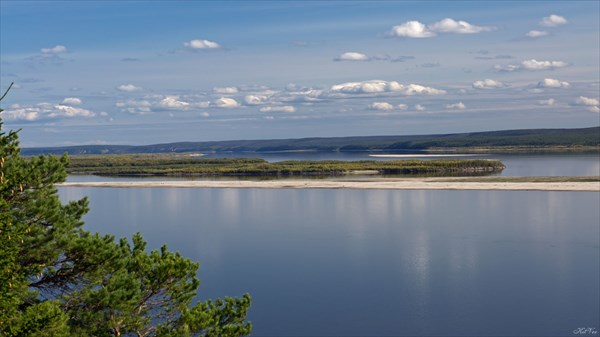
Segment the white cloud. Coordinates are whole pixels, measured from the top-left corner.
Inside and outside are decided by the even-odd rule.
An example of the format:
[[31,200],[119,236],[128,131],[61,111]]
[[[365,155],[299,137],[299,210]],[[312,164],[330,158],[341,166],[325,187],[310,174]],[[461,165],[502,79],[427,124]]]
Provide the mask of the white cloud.
[[526,60],[521,63],[523,68],[529,70],[542,70],[558,68],[566,67],[568,65],[566,62],[560,61],[538,61],[534,59],[530,59],[532,60]]
[[56,45],[56,46],[49,48],[42,48],[41,51],[44,54],[51,54],[55,55],[56,54],[66,53],[67,52],[67,48],[63,45]]
[[457,21],[450,18],[447,18],[428,26],[429,29],[436,32],[446,33],[467,34],[471,34],[490,31],[495,29],[492,27],[486,27],[473,25],[465,21],[461,20]]
[[117,101],[115,106],[121,109],[121,111],[126,112],[132,114],[148,114],[152,112],[151,108],[153,104],[147,100],[128,100],[126,101]]
[[472,87],[476,89],[485,89],[502,88],[506,86],[503,82],[498,81],[490,79],[485,79],[483,80],[479,80],[472,83]]
[[34,121],[40,118],[41,109],[36,107],[26,106],[22,106],[15,104],[11,106],[7,110],[2,113],[3,117],[8,120],[19,120]]
[[528,60],[524,60],[519,64],[510,64],[505,66],[497,65],[493,67],[497,71],[506,72],[510,72],[522,70],[538,71],[539,70],[548,70],[565,67],[569,65],[569,64],[563,61],[549,61],[545,60],[539,61],[535,59]]
[[600,103],[598,99],[590,98],[584,96],[580,96],[576,101],[576,103],[580,105],[595,106],[600,105]]
[[45,103],[38,103],[40,104],[23,106],[16,104],[10,106],[7,110],[3,112],[4,118],[11,120],[18,120],[33,121],[46,118],[58,118],[63,117],[67,118],[80,117],[92,117],[96,115],[96,113],[86,109],[69,106],[68,105]]
[[213,87],[213,92],[217,94],[235,94],[239,92],[238,88],[236,87],[215,87],[214,89]]
[[400,25],[394,26],[389,33],[390,36],[398,37],[421,38],[427,38],[435,36],[436,34],[430,30],[427,26],[422,23],[418,21],[409,21]]
[[447,104],[446,107],[448,109],[465,109],[466,107],[464,103],[462,102],[457,102],[459,103]]
[[408,105],[404,104],[401,104],[397,105],[397,108],[400,110],[404,110],[408,109]]
[[246,95],[244,98],[244,102],[248,105],[256,105],[265,104],[269,98],[269,96],[265,95]]
[[281,112],[292,113],[296,111],[296,109],[292,106],[266,106],[268,107],[264,107],[260,108],[260,111],[263,112]]
[[405,95],[423,94],[436,95],[445,94],[446,92],[442,90],[415,84],[404,85],[395,81],[371,80],[372,81],[354,82],[348,82],[332,86],[330,89],[330,93],[337,94],[335,93],[350,94],[367,94],[393,92]]
[[217,43],[212,41],[201,39],[203,40],[197,39],[195,39],[184,43],[184,46],[191,49],[218,49],[222,47]]
[[222,97],[218,99],[213,103],[213,104],[218,107],[223,108],[235,108],[240,106],[240,105],[235,99],[231,98]]
[[142,88],[134,85],[132,84],[124,84],[117,87],[117,90],[125,92],[133,92],[142,90]]
[[581,105],[587,106],[589,111],[598,113],[599,111],[600,113],[600,102],[598,99],[586,97],[584,96],[580,96],[575,102],[576,104]]
[[166,96],[166,97],[158,102],[158,107],[171,110],[184,110],[189,108],[190,107],[190,103],[179,100],[179,96]]
[[367,61],[371,59],[366,55],[362,53],[354,52],[345,52],[338,56],[338,57],[334,58],[335,61]]
[[527,33],[526,32],[526,36],[533,39],[543,37],[549,35],[549,33],[545,31],[532,30]]
[[81,99],[73,97],[67,97],[69,98],[65,98],[62,102],[62,104],[69,105],[79,105],[82,103]]
[[65,105],[55,105],[54,110],[48,114],[48,117],[92,117],[96,115],[94,112],[81,108],[74,107]]
[[421,94],[436,95],[444,94],[447,93],[443,90],[441,90],[416,84],[410,84],[406,86],[405,85],[404,90],[399,90],[402,91],[407,95]]
[[545,78],[544,80],[539,82],[537,86],[537,87],[542,88],[567,88],[571,85],[567,82],[556,80],[558,79]]
[[426,25],[418,21],[409,21],[400,25],[394,26],[388,34],[390,36],[397,37],[420,38],[427,38],[436,36],[436,33],[472,34],[483,32],[491,31],[495,29],[495,27],[487,27],[474,25],[462,20],[455,20],[451,18],[446,18],[430,25]]
[[373,110],[386,111],[393,110],[394,108],[392,104],[385,102],[373,102],[373,103],[369,105],[369,109]]
[[550,98],[546,100],[539,100],[538,103],[539,105],[552,106],[556,104],[556,100],[552,98]]
[[200,116],[201,115],[203,117],[210,117],[210,114],[207,112],[201,112]]
[[415,110],[420,111],[424,111],[426,109],[423,105],[419,104],[417,104],[414,106]]
[[567,24],[568,22],[564,17],[557,15],[552,14],[552,15],[545,17],[538,23],[542,26],[548,27],[552,27]]
[[520,70],[522,69],[520,65],[508,64],[510,65],[501,66],[503,65],[496,65],[494,66],[494,70],[498,72],[511,72],[515,71]]

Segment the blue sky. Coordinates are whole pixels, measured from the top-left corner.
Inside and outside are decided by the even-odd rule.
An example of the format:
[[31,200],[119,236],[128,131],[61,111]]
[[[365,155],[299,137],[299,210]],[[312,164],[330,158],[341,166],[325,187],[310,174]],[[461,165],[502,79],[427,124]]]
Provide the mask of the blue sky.
[[2,116],[6,128],[20,129],[23,146],[91,144],[145,144],[180,141],[444,133],[522,128],[584,127],[600,125],[599,91],[600,87],[600,2],[596,1],[346,1],[61,1],[0,1],[0,88],[5,89],[11,81],[16,84],[1,106],[6,110]]

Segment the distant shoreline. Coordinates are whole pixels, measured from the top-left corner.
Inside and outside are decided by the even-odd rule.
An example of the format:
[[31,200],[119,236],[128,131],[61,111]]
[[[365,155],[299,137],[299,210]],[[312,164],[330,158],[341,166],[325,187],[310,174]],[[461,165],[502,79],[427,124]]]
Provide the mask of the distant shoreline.
[[600,192],[600,181],[559,181],[525,181],[499,181],[480,179],[469,180],[464,178],[459,179],[439,178],[408,178],[404,179],[384,178],[382,179],[347,179],[325,180],[306,179],[262,180],[224,180],[158,181],[115,181],[93,182],[67,182],[56,185],[60,187],[94,187],[117,188],[249,188],[272,189],[364,189],[401,190],[501,190],[524,191],[567,191]]

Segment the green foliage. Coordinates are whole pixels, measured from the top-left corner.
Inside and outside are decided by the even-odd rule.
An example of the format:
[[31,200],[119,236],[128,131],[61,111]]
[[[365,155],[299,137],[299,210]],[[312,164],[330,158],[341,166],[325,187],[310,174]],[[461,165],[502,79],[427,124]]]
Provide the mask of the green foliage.
[[199,265],[164,246],[148,253],[145,242],[139,233],[133,236],[131,244],[126,238],[115,242],[114,237],[90,233],[83,228],[82,216],[88,211],[88,201],[84,199],[63,204],[59,200],[55,184],[65,181],[68,158],[42,156],[26,159],[20,156],[17,132],[3,132],[0,118],[0,267],[0,336],[241,336],[251,333],[251,324],[245,320],[251,299],[247,294],[240,298],[193,303],[199,283],[195,275]]
[[377,161],[370,160],[356,161],[337,161],[333,160],[315,161],[286,161],[270,163],[262,159],[251,158],[229,158],[199,159],[187,157],[180,155],[139,155],[83,155],[71,157],[69,172],[76,174],[88,174],[112,176],[249,176],[331,176],[347,174],[353,171],[376,171],[380,174],[406,174],[410,175],[419,174],[450,175],[484,173],[491,173],[500,171],[505,167],[500,161],[492,160],[411,160]]
[[138,146],[116,145],[95,145],[49,148],[37,148],[25,149],[24,154],[31,155],[43,153],[48,154],[107,154],[160,153],[219,152],[276,152],[280,151],[363,152],[378,151],[417,152],[433,148],[451,150],[458,148],[462,151],[482,151],[482,149],[491,149],[504,152],[527,151],[598,151],[600,144],[600,126],[586,128],[568,129],[534,129],[434,135],[386,136],[342,137],[289,139],[253,140],[198,142],[184,142]]

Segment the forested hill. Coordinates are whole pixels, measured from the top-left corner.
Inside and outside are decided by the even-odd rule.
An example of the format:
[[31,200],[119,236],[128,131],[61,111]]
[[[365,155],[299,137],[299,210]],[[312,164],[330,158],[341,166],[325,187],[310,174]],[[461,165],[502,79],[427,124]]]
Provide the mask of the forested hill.
[[549,147],[600,146],[600,127],[573,129],[530,129],[451,134],[396,136],[373,136],[318,138],[254,140],[217,141],[203,142],[182,142],[139,146],[119,145],[91,145],[60,147],[26,148],[22,150],[22,155],[53,154],[117,154],[138,153],[231,152],[259,152],[292,151],[385,151],[393,152],[418,151],[435,148],[496,147],[529,147],[538,148]]

